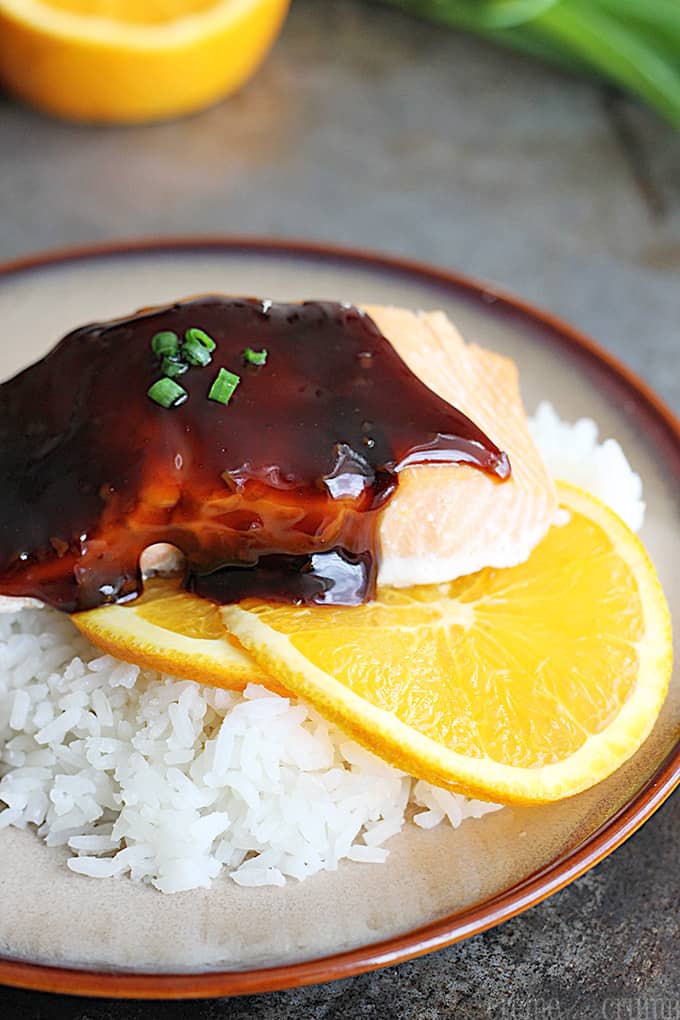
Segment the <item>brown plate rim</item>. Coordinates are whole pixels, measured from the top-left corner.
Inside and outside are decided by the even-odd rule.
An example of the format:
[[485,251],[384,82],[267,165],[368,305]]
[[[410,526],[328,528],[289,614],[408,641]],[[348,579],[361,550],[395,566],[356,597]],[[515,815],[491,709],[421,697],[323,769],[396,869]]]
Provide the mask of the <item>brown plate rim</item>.
[[[613,852],[655,812],[680,783],[680,739],[657,771],[629,802],[583,842],[511,888],[471,908],[394,937],[337,954],[292,964],[240,971],[211,971],[196,973],[160,973],[64,968],[0,957],[0,984],[29,989],[74,995],[146,999],[195,998],[255,994],[341,979],[415,958],[484,931],[520,913],[567,885]],[[585,335],[550,313],[515,297],[495,285],[409,259],[369,251],[300,240],[262,238],[201,236],[135,240],[71,247],[25,257],[0,264],[0,284],[11,275],[71,262],[127,255],[237,253],[351,264],[370,270],[424,280],[475,304],[483,304],[489,313],[510,316],[555,345],[569,350],[602,384],[626,400],[627,414],[643,419],[647,431],[652,431],[661,457],[671,466],[673,476],[680,480],[680,421],[655,393],[635,373]]]

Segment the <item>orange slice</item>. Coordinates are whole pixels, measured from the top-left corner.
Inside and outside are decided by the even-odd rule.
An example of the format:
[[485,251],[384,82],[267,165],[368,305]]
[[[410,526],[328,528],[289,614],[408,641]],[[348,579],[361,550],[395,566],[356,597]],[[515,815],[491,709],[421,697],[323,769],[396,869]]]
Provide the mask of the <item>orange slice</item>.
[[239,88],[256,70],[273,42],[283,22],[290,0],[0,0],[0,81],[24,100],[61,117],[93,122],[138,122],[173,117],[201,109]]
[[265,673],[226,630],[220,619],[220,609],[212,603],[183,592],[175,580],[154,580],[147,582],[144,594],[131,604],[108,606],[75,615],[73,621],[82,633],[97,646],[119,659],[176,676],[235,690],[242,690],[250,682],[264,684],[271,689],[280,690],[280,686],[268,679]]
[[502,570],[487,569],[449,584],[381,590],[375,603],[353,608],[282,606],[251,601],[222,609],[181,591],[175,582],[151,581],[143,597],[130,605],[106,607],[74,616],[74,622],[94,643],[119,658],[200,682],[240,690],[250,681],[299,695],[378,755],[406,771],[440,785],[499,802],[538,803],[568,796],[599,782],[630,757],[647,736],[661,708],[670,677],[672,658],[670,616],[659,582],[641,543],[608,508],[581,491],[561,484],[559,501],[569,513],[568,523],[553,527],[525,564]]
[[273,676],[380,757],[417,777],[484,799],[509,803],[542,803],[575,794],[605,778],[633,754],[647,736],[661,708],[669,681],[672,657],[670,618],[664,595],[643,546],[613,512],[587,494],[565,485],[559,487],[561,505],[569,511],[569,523],[553,528],[524,564],[503,570],[488,569],[449,584],[382,590],[376,602],[353,608],[301,608],[250,601],[221,609],[223,620],[268,675]]

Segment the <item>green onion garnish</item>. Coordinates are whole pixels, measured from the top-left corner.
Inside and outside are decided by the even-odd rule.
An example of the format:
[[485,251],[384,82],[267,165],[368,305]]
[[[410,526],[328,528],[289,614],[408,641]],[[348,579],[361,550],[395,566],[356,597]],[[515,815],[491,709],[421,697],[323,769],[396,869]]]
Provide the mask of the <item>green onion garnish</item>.
[[185,341],[181,346],[181,356],[192,365],[200,365],[202,369],[212,361],[212,356],[207,347],[204,347],[202,343],[194,337],[189,338],[191,339]]
[[243,351],[244,362],[257,366],[261,366],[265,364],[267,360],[268,352],[266,347],[259,351],[256,351],[249,347],[248,347]]
[[161,366],[161,370],[166,377],[173,378],[177,377],[185,373],[189,367],[185,362],[181,361],[177,358],[169,357],[164,357]]
[[165,377],[156,381],[147,391],[147,396],[164,408],[169,408],[177,406],[185,402],[188,396],[187,391],[185,390],[170,378]]
[[216,347],[216,343],[206,332],[199,328],[191,327],[185,331],[185,341],[192,340],[196,340],[206,348],[210,352],[214,351]]
[[227,405],[240,382],[239,376],[221,367],[212,385],[208,394],[208,399],[218,402],[222,404]]
[[179,352],[179,337],[174,331],[162,331],[155,334],[152,339],[151,344],[153,351],[159,358],[176,356]]
[[198,340],[194,336],[184,340],[181,350],[181,354],[185,361],[192,365],[204,367],[210,363],[212,359],[210,351]]

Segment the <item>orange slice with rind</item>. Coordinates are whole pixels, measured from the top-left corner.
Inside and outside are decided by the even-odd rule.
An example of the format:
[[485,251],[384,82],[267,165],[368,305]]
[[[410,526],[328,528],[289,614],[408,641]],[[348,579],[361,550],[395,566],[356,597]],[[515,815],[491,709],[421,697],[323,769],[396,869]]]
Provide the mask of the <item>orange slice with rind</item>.
[[271,46],[285,18],[291,0],[0,0],[0,82],[27,102],[58,116],[88,122],[133,123],[179,116],[202,109],[236,90],[254,73]]
[[671,673],[672,655],[670,614],[656,573],[639,539],[601,502],[572,486],[558,486],[565,523],[554,526],[525,563],[508,569],[487,569],[448,584],[381,590],[374,602],[358,607],[301,607],[250,601],[221,608],[180,590],[178,581],[150,580],[143,597],[127,605],[105,607],[73,616],[74,622],[95,644],[121,659],[203,683],[241,691],[249,681],[301,697],[378,756],[418,778],[482,799],[503,803],[535,804],[568,797],[604,779],[634,753],[649,733],[662,706]]
[[563,484],[559,488],[561,506],[569,512],[568,522],[553,528],[524,564],[503,570],[487,569],[449,584],[380,591],[376,601],[359,607],[297,607],[250,601],[222,608],[222,620],[264,670],[384,760],[422,779],[478,798],[507,803],[539,804],[573,795],[604,779],[632,755],[648,735],[661,708],[669,682],[672,660],[670,615],[659,581],[642,544],[614,513],[590,495]]
[[144,595],[130,604],[112,605],[74,615],[72,620],[84,635],[102,650],[124,661],[183,678],[239,691],[249,683],[263,684],[278,691],[281,687],[268,678],[252,658],[227,631],[221,620],[219,607],[210,602],[182,591],[177,580],[153,579],[146,582]]

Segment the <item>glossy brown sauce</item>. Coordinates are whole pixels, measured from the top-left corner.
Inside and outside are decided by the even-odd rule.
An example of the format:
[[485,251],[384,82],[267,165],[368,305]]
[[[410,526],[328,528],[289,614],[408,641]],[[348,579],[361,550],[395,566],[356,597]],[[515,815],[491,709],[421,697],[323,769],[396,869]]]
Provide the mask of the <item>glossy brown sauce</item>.
[[[68,613],[134,597],[141,591],[140,556],[146,547],[162,541],[178,547],[187,559],[186,587],[221,603],[251,596],[302,603],[356,604],[373,596],[378,563],[377,514],[396,489],[399,469],[407,463],[466,462],[502,480],[510,475],[509,459],[468,419],[421,383],[366,314],[354,307],[332,303],[283,304],[209,296],[143,312],[130,319],[86,326],[66,336],[46,357],[0,387],[0,594],[35,597]],[[146,392],[161,373],[150,343],[156,331],[171,330],[182,336],[189,326],[205,330],[217,343],[210,366],[191,368],[178,380],[189,394],[183,405],[168,409],[155,405]],[[212,382],[221,366],[240,375],[241,381],[227,407],[206,398]],[[259,367],[244,363],[244,348],[267,349],[267,362]]]

